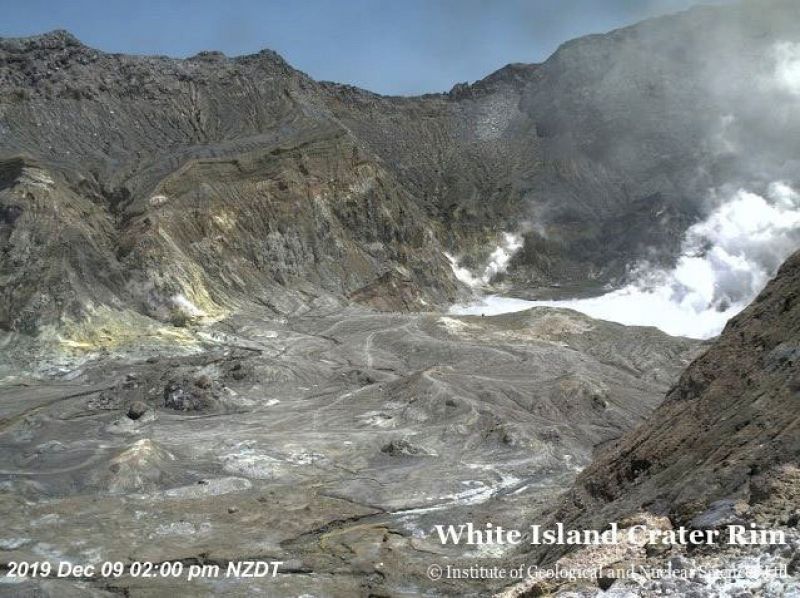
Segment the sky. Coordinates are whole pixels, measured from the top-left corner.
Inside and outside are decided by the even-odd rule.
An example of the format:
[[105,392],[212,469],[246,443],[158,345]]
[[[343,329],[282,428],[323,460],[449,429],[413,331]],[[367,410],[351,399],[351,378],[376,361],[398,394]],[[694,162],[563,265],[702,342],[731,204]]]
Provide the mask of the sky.
[[[445,91],[458,82],[475,81],[511,62],[542,62],[564,41],[590,33],[600,33],[653,16],[686,9],[699,0],[192,0],[0,0],[0,37],[26,36],[64,28],[88,45],[103,51],[188,57],[202,50],[219,50],[230,56],[253,53],[265,48],[277,51],[293,66],[317,79],[353,84],[382,94],[405,95]],[[703,0],[707,4],[731,0]]]

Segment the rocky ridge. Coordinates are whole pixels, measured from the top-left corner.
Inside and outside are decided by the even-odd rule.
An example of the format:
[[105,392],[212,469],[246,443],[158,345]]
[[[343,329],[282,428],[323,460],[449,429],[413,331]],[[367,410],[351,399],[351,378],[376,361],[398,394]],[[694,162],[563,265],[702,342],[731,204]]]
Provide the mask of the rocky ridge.
[[[683,231],[703,214],[708,189],[791,178],[793,162],[769,157],[796,155],[794,121],[756,108],[773,90],[746,85],[748,78],[770,73],[775,43],[795,41],[796,2],[770,0],[770,11],[753,1],[725,7],[705,7],[566,43],[543,64],[512,64],[473,84],[421,97],[384,97],[353,87],[314,81],[271,51],[234,58],[207,51],[186,59],[108,54],[88,47],[66,32],[0,41],[0,282],[3,297],[0,326],[5,333],[54,337],[108,310],[121,320],[166,322],[218,317],[256,302],[285,315],[319,300],[357,300],[384,309],[425,309],[450,303],[459,292],[444,251],[479,269],[504,230],[524,235],[524,245],[511,262],[506,280],[520,288],[567,282],[588,285],[619,282],[636,260],[669,261],[678,249]],[[736,147],[741,137],[764,159],[743,161]],[[733,114],[720,147],[720,114]],[[739,76],[720,81],[719,72],[730,73],[733,62]]]

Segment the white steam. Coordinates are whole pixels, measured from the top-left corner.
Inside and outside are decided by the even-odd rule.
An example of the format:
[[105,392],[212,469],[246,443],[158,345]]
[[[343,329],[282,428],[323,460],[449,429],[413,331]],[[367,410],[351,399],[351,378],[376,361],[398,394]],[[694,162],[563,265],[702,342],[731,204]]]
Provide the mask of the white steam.
[[499,273],[505,272],[512,257],[523,245],[522,236],[510,233],[503,233],[499,244],[491,254],[487,263],[480,275],[476,276],[469,269],[459,266],[457,258],[449,254],[445,254],[451,264],[452,269],[457,279],[472,287],[477,287],[488,284]]
[[458,259],[454,256],[446,252],[444,254],[450,262],[451,268],[456,278],[460,281],[471,287],[477,287],[481,285],[481,279],[475,276],[469,269],[458,265]]
[[522,238],[518,235],[507,233],[503,233],[501,244],[494,250],[490,256],[490,260],[483,273],[482,280],[487,284],[496,274],[505,272],[510,261],[513,256],[523,245]]
[[455,307],[452,312],[462,314],[492,314],[522,310],[535,306],[547,306],[571,308],[593,317],[633,325],[653,325],[670,334],[701,338],[713,337],[721,331],[728,319],[743,309],[765,285],[781,263],[800,245],[800,195],[784,183],[773,183],[764,197],[742,189],[711,213],[707,219],[691,227],[685,235],[681,257],[672,270],[654,269],[642,264],[635,271],[636,282],[600,297],[557,301],[526,301],[492,296],[475,305]]
[[177,294],[171,298],[173,306],[185,314],[191,317],[201,317],[207,315],[182,294]]

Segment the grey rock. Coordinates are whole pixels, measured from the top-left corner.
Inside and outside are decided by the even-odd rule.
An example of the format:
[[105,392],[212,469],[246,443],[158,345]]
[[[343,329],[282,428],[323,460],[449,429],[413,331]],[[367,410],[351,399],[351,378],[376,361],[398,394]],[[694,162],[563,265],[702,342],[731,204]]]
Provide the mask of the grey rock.
[[415,445],[405,439],[396,439],[381,447],[381,452],[390,456],[396,457],[399,456],[425,456],[429,454],[428,451],[421,447]]
[[130,405],[127,412],[128,417],[132,420],[137,420],[139,419],[148,412],[149,406],[145,403],[141,401],[136,401]]

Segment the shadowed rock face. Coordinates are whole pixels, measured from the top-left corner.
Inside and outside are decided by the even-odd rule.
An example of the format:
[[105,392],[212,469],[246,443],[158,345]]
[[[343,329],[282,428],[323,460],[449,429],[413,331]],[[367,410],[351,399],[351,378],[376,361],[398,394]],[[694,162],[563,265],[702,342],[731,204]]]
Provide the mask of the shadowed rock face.
[[475,250],[475,238],[458,246],[457,237],[499,226],[514,228],[522,223],[527,243],[512,263],[511,282],[543,282],[613,278],[635,259],[669,260],[687,226],[703,215],[709,190],[797,178],[800,120],[793,117],[796,101],[776,84],[776,42],[797,42],[800,35],[792,25],[800,15],[797,2],[769,0],[722,7],[699,7],[678,15],[654,19],[603,35],[588,36],[565,43],[544,64],[511,64],[472,85],[457,85],[449,94],[417,98],[385,98],[347,87],[327,86],[335,101],[327,103],[339,118],[380,156],[433,215],[459,223],[459,232],[447,240],[465,255]]
[[[709,188],[789,176],[799,149],[797,122],[788,112],[764,110],[777,41],[796,41],[797,3],[773,0],[766,11],[755,1],[732,7],[703,8],[567,43],[542,65],[511,64],[473,85],[459,85],[448,93],[409,98],[382,97],[353,87],[315,82],[270,51],[232,59],[211,51],[183,60],[105,54],[85,46],[66,32],[0,41],[0,269],[3,292],[0,327],[29,334],[69,320],[81,321],[101,306],[167,321],[223,313],[255,300],[286,313],[320,296],[349,297],[386,309],[419,309],[453,300],[457,290],[442,250],[479,257],[501,229],[525,232],[525,246],[512,262],[509,280],[519,285],[616,280],[635,259],[668,260],[677,248],[683,231],[703,213],[702,199]],[[747,161],[738,153],[746,139]]]

